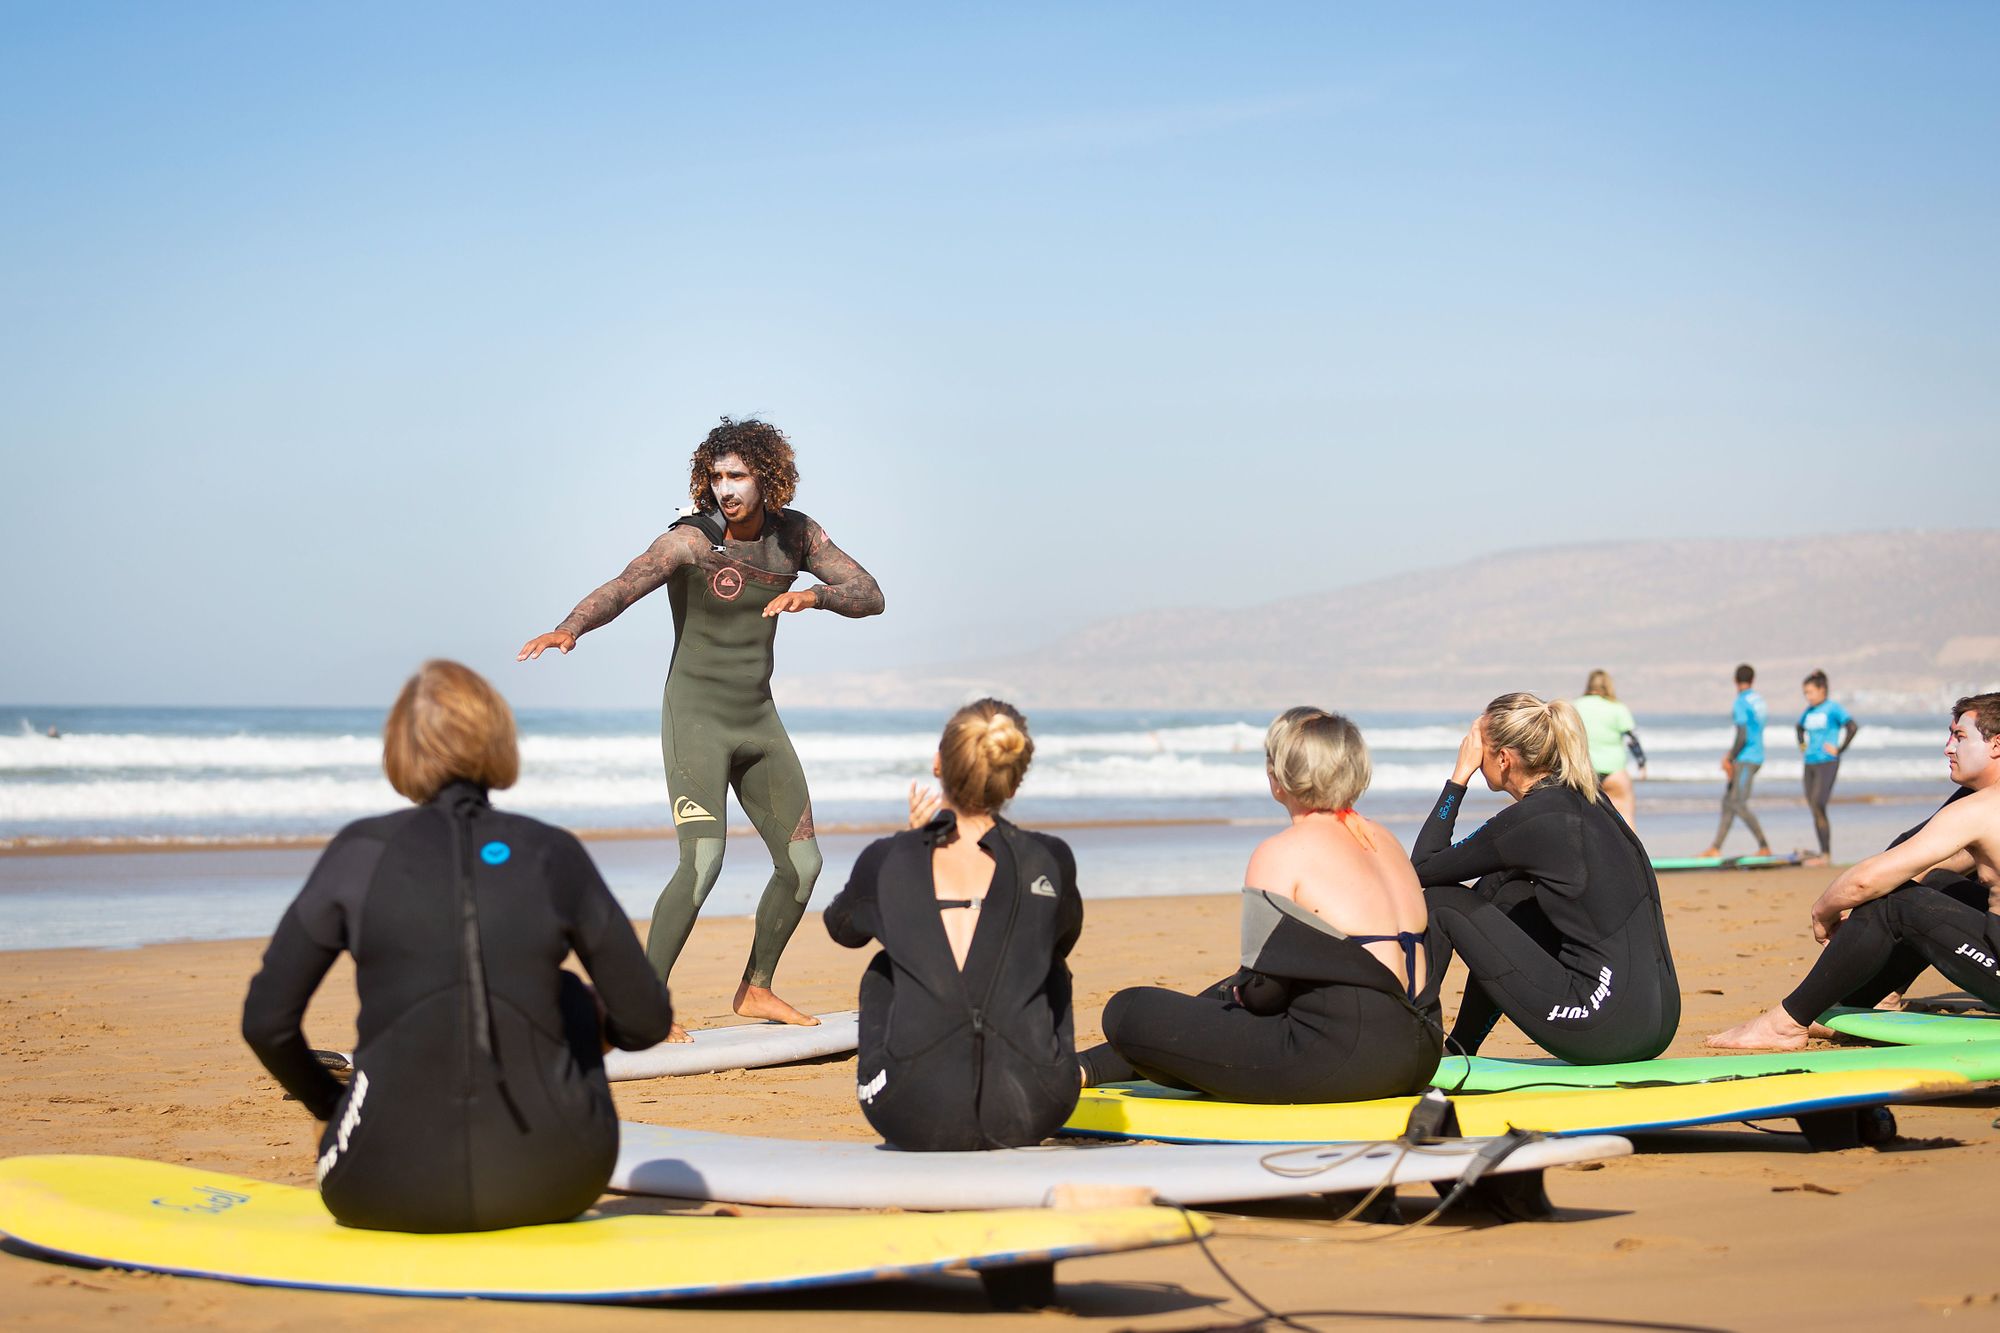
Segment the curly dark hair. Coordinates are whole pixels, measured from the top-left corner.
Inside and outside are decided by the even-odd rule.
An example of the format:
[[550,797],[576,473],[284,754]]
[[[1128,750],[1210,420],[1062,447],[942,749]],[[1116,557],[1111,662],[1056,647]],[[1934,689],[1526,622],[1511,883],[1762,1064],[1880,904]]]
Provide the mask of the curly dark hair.
[[690,497],[700,513],[717,509],[709,478],[715,459],[733,454],[741,458],[758,480],[766,508],[775,511],[788,506],[795,493],[799,477],[792,447],[784,433],[769,423],[753,419],[737,421],[725,416],[696,449],[690,463]]

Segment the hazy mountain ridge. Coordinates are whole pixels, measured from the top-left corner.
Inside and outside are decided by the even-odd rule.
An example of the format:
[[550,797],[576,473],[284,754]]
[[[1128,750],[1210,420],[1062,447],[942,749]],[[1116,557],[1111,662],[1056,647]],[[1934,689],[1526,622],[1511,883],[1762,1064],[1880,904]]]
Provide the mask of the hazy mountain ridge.
[[1622,697],[1642,708],[1677,711],[1720,707],[1736,662],[1753,661],[1767,694],[1788,706],[1807,670],[1825,668],[1838,697],[1883,708],[1929,709],[1963,691],[2000,683],[2000,531],[1874,533],[1783,539],[1612,543],[1527,549],[1245,607],[1152,610],[1109,618],[1027,654],[903,670],[830,676],[780,674],[781,698],[823,705],[945,706],[990,689],[1030,707],[1275,707],[1305,699],[1352,709],[1470,708],[1507,688],[1574,695],[1594,666],[1612,671]]

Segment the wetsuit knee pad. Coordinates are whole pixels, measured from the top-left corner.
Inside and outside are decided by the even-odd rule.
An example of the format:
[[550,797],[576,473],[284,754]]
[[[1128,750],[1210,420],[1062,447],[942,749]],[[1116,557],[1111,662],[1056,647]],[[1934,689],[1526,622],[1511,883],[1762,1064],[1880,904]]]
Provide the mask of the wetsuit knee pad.
[[814,838],[806,838],[787,844],[787,855],[792,871],[796,878],[795,901],[802,906],[809,901],[823,866],[823,857]]
[[691,887],[691,900],[699,908],[719,878],[726,841],[723,837],[685,839],[682,844],[683,861],[692,865],[694,877]]

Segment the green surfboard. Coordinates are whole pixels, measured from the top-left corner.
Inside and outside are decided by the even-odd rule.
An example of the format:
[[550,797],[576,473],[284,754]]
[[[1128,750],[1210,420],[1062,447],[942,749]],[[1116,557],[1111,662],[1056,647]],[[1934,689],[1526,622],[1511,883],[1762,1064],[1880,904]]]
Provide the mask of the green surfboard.
[[1822,1023],[1843,1035],[1903,1047],[1927,1047],[1965,1043],[1990,1044],[2000,1041],[2000,1015],[1979,1013],[1945,1014],[1867,1009],[1836,1008],[1820,1018]]
[[[1597,1066],[1573,1066],[1554,1059],[1511,1060],[1450,1055],[1441,1060],[1432,1082],[1445,1091],[1496,1092],[1543,1088],[1628,1088],[1689,1085],[1797,1073],[1900,1070],[1955,1073],[1974,1081],[2000,1079],[2000,1023],[1984,1020],[1981,1033],[1987,1040],[1954,1039],[1948,1045],[1901,1046],[1679,1057]],[[1883,1015],[1894,1018],[1931,1016]]]
[[1656,873],[1725,869],[1758,869],[1800,865],[1804,857],[1798,853],[1781,855],[1761,856],[1656,858],[1650,862]]

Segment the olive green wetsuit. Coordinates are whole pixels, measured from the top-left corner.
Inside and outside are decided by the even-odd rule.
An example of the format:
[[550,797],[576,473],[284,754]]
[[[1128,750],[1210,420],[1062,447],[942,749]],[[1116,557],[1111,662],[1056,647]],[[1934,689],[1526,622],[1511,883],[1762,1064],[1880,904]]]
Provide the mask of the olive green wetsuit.
[[662,699],[661,742],[680,861],[655,905],[646,952],[660,976],[666,978],[688,938],[698,911],[719,876],[726,840],[726,798],[731,788],[772,856],[773,872],[760,900],[745,982],[766,988],[812,893],[821,865],[805,776],[770,692],[777,619],[762,612],[806,570],[826,581],[813,590],[819,607],[852,617],[881,611],[882,596],[872,577],[830,542],[817,523],[793,510],[768,511],[757,539],[712,541],[700,528],[676,526],[626,572],[579,607],[563,625],[600,623],[664,580],[668,586],[676,637]]

